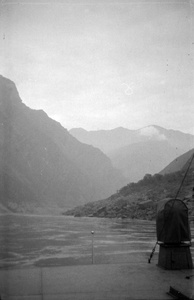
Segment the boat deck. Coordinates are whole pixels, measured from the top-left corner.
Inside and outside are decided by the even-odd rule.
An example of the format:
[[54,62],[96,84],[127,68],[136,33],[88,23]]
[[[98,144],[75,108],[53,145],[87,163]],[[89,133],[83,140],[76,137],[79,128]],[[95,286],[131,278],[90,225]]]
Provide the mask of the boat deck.
[[194,299],[194,269],[186,270],[180,270],[172,271],[162,269],[157,266],[158,254],[156,253],[151,263],[133,261],[125,263],[98,264],[58,267],[49,267],[22,269],[0,270],[0,290],[1,300],[7,299],[12,300],[38,300],[42,299],[47,300],[101,300],[115,299],[119,300],[128,299],[174,299],[166,293],[169,292],[171,286],[185,295],[190,299]]

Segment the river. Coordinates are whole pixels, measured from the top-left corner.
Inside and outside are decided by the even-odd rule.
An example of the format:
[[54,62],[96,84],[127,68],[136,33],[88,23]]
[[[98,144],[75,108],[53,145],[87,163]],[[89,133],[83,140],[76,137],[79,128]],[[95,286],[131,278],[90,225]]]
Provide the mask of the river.
[[[85,218],[78,218],[63,216],[45,216],[23,215],[10,215],[0,215],[0,268],[22,268],[38,266],[59,266],[72,265],[110,263],[121,263],[133,261],[147,261],[151,251],[156,241],[156,237],[155,222],[139,220],[121,219]],[[194,227],[192,227],[192,237],[194,237]],[[192,254],[194,257],[194,248],[191,247]]]

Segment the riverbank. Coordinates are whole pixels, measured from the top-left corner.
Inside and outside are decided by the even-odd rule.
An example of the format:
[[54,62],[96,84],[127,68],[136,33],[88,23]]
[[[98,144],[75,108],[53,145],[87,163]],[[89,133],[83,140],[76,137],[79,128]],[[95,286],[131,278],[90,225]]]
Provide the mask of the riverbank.
[[[95,202],[91,202],[86,204],[82,206],[75,207],[74,209],[64,212],[63,215],[67,216],[82,217],[87,217],[110,218],[115,218],[130,219],[145,220],[152,221],[156,219],[157,210],[157,206],[158,202],[154,200],[145,199],[142,202],[142,198],[137,199],[134,201],[131,197],[126,198],[120,197],[120,198],[113,197],[105,200],[100,200]],[[191,214],[191,198],[182,199],[187,206],[189,211],[189,217]]]
[[[78,206],[64,212],[63,215],[72,215],[77,217],[81,217],[85,216],[89,217],[112,218],[123,218],[149,220],[155,220],[157,211],[157,206],[159,201],[165,199],[172,199],[175,197],[184,201],[188,208],[189,214],[190,216],[192,213],[192,200],[193,178],[193,169],[191,169],[188,174],[180,190],[180,186],[185,174],[184,170],[166,175],[156,174],[154,175],[146,174],[143,179],[135,183],[131,183],[123,187],[114,194],[109,197],[109,198],[93,202],[86,203],[85,205]],[[177,191],[179,192],[177,196]]]

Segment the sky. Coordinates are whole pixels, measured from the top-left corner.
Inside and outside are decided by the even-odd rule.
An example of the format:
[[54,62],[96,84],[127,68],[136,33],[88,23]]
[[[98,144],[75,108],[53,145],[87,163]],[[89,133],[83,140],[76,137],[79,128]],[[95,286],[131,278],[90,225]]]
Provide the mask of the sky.
[[1,5],[0,26],[0,74],[14,81],[16,85],[22,100],[26,105],[34,109],[43,109],[52,118],[59,122],[68,129],[79,127],[89,130],[112,129],[118,127],[124,127],[130,129],[137,129],[153,124],[169,129],[179,130],[186,133],[194,134],[194,73],[193,52],[194,42],[194,0],[143,0],[62,0],[37,0],[31,1],[27,0],[17,1],[11,1],[2,1]]

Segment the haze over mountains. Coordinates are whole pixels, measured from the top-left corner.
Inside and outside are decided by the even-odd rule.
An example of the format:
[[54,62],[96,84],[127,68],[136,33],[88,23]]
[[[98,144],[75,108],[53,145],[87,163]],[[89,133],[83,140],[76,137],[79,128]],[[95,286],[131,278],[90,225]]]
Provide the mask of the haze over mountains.
[[[157,173],[164,169],[176,157],[194,147],[194,136],[176,131],[166,129],[156,126],[150,126],[137,130],[130,130],[123,128],[119,128],[110,131],[88,132],[82,129],[74,129],[69,132],[57,122],[48,117],[44,111],[31,109],[24,104],[21,99],[14,83],[0,75],[0,199],[0,212],[49,213],[60,213],[67,209],[89,202],[107,198],[114,194],[125,185],[131,182],[143,178],[146,173]],[[81,131],[81,137],[78,136]]]
[[22,101],[16,88],[14,83],[10,80],[0,76],[0,191],[0,208],[8,209],[14,212],[50,212],[75,206],[79,204],[104,198],[110,195],[123,185],[123,179],[120,173],[113,167],[109,158],[98,149],[82,143],[77,140],[64,128],[57,122],[48,117],[44,111],[40,110],[33,110],[27,107]]
[[111,130],[87,131],[80,128],[75,128],[70,130],[70,133],[80,141],[84,143],[92,145],[102,150],[111,160],[114,167],[121,170],[123,174],[129,182],[136,182],[144,177],[145,173],[153,174],[158,173],[176,158],[194,147],[194,135],[183,133],[179,131],[165,129],[158,126],[152,125],[136,130],[131,130],[121,127]]

